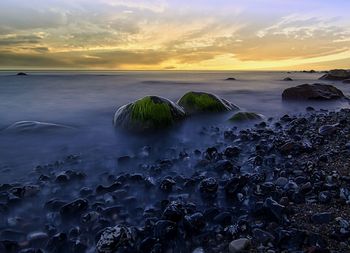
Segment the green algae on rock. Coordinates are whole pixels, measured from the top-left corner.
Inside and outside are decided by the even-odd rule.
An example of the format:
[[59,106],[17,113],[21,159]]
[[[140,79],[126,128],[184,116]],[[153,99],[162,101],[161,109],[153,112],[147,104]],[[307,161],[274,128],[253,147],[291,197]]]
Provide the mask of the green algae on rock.
[[263,116],[259,114],[257,114],[253,112],[239,112],[235,114],[228,120],[234,122],[239,122],[250,121],[259,120],[263,119]]
[[169,100],[161,97],[153,96],[147,96],[134,102],[123,106],[119,108],[115,114],[114,119],[114,125],[119,126],[124,129],[132,131],[139,132],[149,131],[166,128],[172,125],[177,121],[181,120],[185,117],[185,113],[182,108],[177,105]]
[[178,102],[179,105],[184,108],[185,112],[189,114],[215,112],[221,112],[233,110],[237,110],[239,108],[228,101],[210,93],[200,92],[196,92],[192,91],[187,93],[180,98]]

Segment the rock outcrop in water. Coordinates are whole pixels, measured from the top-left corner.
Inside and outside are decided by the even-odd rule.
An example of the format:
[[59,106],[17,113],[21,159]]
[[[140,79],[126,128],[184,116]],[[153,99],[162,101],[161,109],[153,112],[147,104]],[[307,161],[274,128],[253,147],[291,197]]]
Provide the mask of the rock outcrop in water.
[[287,77],[282,80],[284,81],[293,81],[293,79],[289,77]]
[[298,86],[285,89],[282,94],[282,98],[285,100],[330,100],[343,98],[345,97],[342,91],[331,85],[321,84],[304,84]]
[[339,69],[334,69],[336,70],[331,70],[326,74],[324,75],[319,79],[324,80],[342,80],[349,79],[350,77],[350,72],[349,70]]
[[256,114],[258,113],[250,112],[239,112],[235,114],[229,119],[229,121],[234,122],[239,122],[252,121],[259,120],[263,119],[262,115]]
[[74,130],[74,128],[69,126],[58,124],[44,122],[32,121],[20,121],[11,125],[3,130],[3,132],[12,133],[48,133],[48,132],[52,133],[57,132],[68,132]]
[[19,76],[27,76],[27,74],[23,72],[20,72],[15,75]]
[[168,127],[172,125],[176,122],[184,118],[185,118],[185,113],[182,108],[169,100],[161,97],[153,96],[148,96],[131,103],[123,106],[119,108],[115,114],[114,121],[114,125],[130,131],[137,132],[153,131],[159,129],[163,129]]
[[233,77],[229,77],[229,78],[224,79],[227,81],[235,81],[237,79]]
[[178,102],[179,105],[184,108],[185,112],[189,114],[206,113],[221,112],[235,110],[239,109],[238,107],[230,102],[215,95],[210,93],[202,92],[196,92],[192,91],[187,93],[180,98]]

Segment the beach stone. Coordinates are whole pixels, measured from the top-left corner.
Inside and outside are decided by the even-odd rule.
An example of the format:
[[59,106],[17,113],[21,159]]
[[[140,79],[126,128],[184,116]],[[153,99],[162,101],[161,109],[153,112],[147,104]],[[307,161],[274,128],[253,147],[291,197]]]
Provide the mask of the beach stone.
[[47,133],[66,132],[70,132],[74,130],[75,128],[69,126],[58,124],[44,122],[34,121],[19,121],[9,126],[3,130],[3,132],[10,133],[25,134],[30,133],[34,134],[41,133]]
[[289,77],[287,77],[282,80],[284,81],[293,81],[293,79]]
[[215,95],[210,93],[202,92],[197,92],[191,91],[182,96],[177,103],[183,108],[187,114],[205,113],[222,112],[234,110],[238,110],[238,107],[230,102]]
[[275,238],[271,233],[270,233],[261,229],[257,228],[255,229],[253,229],[253,236],[257,241],[258,242],[265,243],[270,242],[276,239]]
[[250,121],[259,120],[263,119],[263,116],[259,114],[252,112],[239,112],[235,114],[229,119],[229,121],[234,122],[239,122]]
[[100,253],[112,253],[117,251],[121,246],[130,245],[132,241],[132,236],[131,229],[125,226],[119,225],[114,226],[116,227],[107,227],[102,233],[97,243],[96,248],[97,252]]
[[333,134],[338,128],[339,124],[334,124],[332,125],[324,125],[319,128],[318,132],[319,134],[324,136]]
[[143,98],[136,101],[123,106],[119,108],[115,114],[114,119],[114,125],[123,129],[131,131],[138,132],[153,131],[159,129],[163,129],[171,126],[175,123],[185,118],[185,113],[182,108],[171,101],[167,99],[161,97],[155,96],[147,96]]
[[20,76],[26,76],[29,75],[24,72],[19,72],[15,75]]
[[282,94],[282,98],[285,100],[330,100],[343,98],[345,97],[342,91],[331,85],[321,84],[304,84],[298,86],[285,89]]
[[342,80],[349,79],[350,77],[350,72],[349,70],[339,69],[333,69],[335,70],[331,70],[326,74],[324,75],[319,79],[324,80]]
[[280,187],[284,187],[289,181],[287,178],[283,177],[280,177],[276,179],[275,184]]
[[235,81],[237,79],[233,77],[229,77],[229,78],[224,79],[227,81]]
[[241,239],[237,239],[231,242],[230,241],[229,248],[229,253],[238,253],[243,252],[247,250],[249,250],[251,243],[249,239],[245,238],[239,238]]
[[60,208],[60,213],[62,217],[67,218],[71,218],[79,216],[82,213],[88,209],[88,201],[84,199],[78,199],[74,201],[65,205]]
[[311,219],[312,223],[317,224],[323,224],[328,223],[332,220],[333,216],[332,213],[328,212],[325,212],[321,213],[317,213],[311,216]]

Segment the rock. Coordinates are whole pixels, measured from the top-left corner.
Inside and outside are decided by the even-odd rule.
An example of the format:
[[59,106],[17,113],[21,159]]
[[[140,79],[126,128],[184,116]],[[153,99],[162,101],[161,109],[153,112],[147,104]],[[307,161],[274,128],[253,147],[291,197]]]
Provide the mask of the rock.
[[337,131],[339,124],[335,124],[331,125],[324,125],[319,128],[318,132],[319,134],[324,136],[333,134],[333,133]]
[[160,220],[156,222],[154,230],[154,236],[162,240],[170,239],[174,239],[174,238],[177,233],[177,226],[174,222],[166,220]]
[[350,79],[345,79],[347,80],[343,80],[343,83],[349,84],[350,83]]
[[15,75],[19,76],[27,76],[27,74],[23,72],[20,72]]
[[173,187],[176,183],[176,181],[171,178],[166,178],[162,180],[160,184],[160,189],[164,192],[171,192]]
[[230,77],[225,79],[227,81],[235,81],[236,79],[237,78]]
[[9,126],[3,130],[3,132],[10,133],[41,133],[46,132],[44,133],[51,132],[49,133],[62,132],[70,132],[76,129],[74,128],[69,126],[58,124],[44,122],[32,121],[19,121]]
[[276,179],[275,184],[275,185],[280,187],[284,187],[289,181],[287,178],[283,177],[280,177]]
[[183,107],[186,113],[191,114],[201,113],[222,112],[229,111],[238,109],[238,107],[228,101],[217,96],[213,94],[202,92],[195,92],[191,91],[182,96],[177,103],[182,107]]
[[275,237],[270,233],[261,229],[257,228],[252,231],[253,232],[253,236],[257,242],[263,243],[264,244],[271,241],[275,240]]
[[78,216],[82,213],[88,209],[88,201],[84,199],[78,199],[74,201],[65,205],[60,208],[60,213],[63,218],[73,218]]
[[243,252],[250,249],[251,243],[249,239],[245,238],[241,238],[233,241],[229,244],[229,253],[238,253]]
[[312,223],[317,224],[323,224],[331,222],[331,221],[333,218],[333,217],[332,213],[328,212],[324,212],[322,213],[317,213],[311,216],[311,219]]
[[131,229],[125,226],[119,225],[114,226],[116,227],[107,227],[103,232],[97,243],[96,248],[97,252],[100,253],[112,253],[117,251],[120,247],[131,244],[133,239],[132,236]]
[[282,80],[284,81],[293,81],[293,79],[289,77],[287,77]]
[[153,96],[148,96],[131,103],[130,103],[119,108],[115,114],[114,119],[114,125],[126,130],[138,132],[153,131],[159,129],[163,129],[171,126],[175,123],[185,118],[185,113],[182,108],[169,100],[161,97]]
[[213,197],[216,195],[218,188],[218,184],[216,179],[212,177],[204,179],[200,182],[200,183],[199,187],[200,191],[204,196],[205,197]]
[[237,122],[252,121],[259,120],[263,119],[263,116],[259,114],[257,114],[253,112],[239,112],[235,114],[228,120],[232,122]]
[[202,213],[197,212],[197,213],[192,214],[190,215],[186,215],[184,218],[184,225],[187,230],[192,233],[193,232],[200,232],[205,226],[206,225],[204,217]]
[[321,84],[304,84],[298,86],[285,89],[282,94],[282,98],[285,100],[328,100],[344,98],[345,97],[342,91],[331,85]]
[[320,79],[323,80],[342,80],[349,79],[350,77],[350,71],[342,69],[335,69],[330,71],[326,74],[321,77]]

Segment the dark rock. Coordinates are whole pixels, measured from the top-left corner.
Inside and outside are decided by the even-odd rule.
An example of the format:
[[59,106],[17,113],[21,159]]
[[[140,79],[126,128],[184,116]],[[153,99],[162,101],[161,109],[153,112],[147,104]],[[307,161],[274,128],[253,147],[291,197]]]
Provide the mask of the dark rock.
[[275,237],[270,233],[261,229],[255,228],[257,229],[253,229],[253,236],[256,241],[261,243],[265,244],[267,243],[275,240]]
[[338,124],[328,125],[324,125],[319,128],[318,132],[319,134],[324,136],[333,134],[338,128],[339,130],[339,124],[337,123]]
[[27,76],[27,74],[23,72],[20,72],[15,75],[19,76]]
[[333,218],[333,214],[329,212],[325,212],[321,213],[317,213],[311,216],[311,219],[312,223],[317,224],[322,224],[331,222],[331,221]]
[[154,236],[162,240],[172,239],[176,236],[177,232],[177,226],[174,222],[166,220],[160,220],[156,222],[154,230]]
[[350,78],[350,71],[342,69],[336,69],[328,72],[328,74],[326,74],[319,79],[323,80],[344,80]]
[[343,80],[343,83],[349,84],[350,83],[350,79],[345,79],[347,80]]
[[88,201],[84,199],[78,199],[74,201],[65,205],[60,208],[60,213],[63,218],[73,218],[77,217],[82,213],[88,209]]
[[216,179],[212,177],[204,179],[200,182],[199,187],[200,191],[204,197],[212,197],[216,196],[216,195],[218,188],[218,184]]
[[196,232],[200,232],[205,227],[206,223],[204,217],[202,213],[197,212],[197,213],[192,214],[190,215],[186,215],[184,218],[184,225],[187,230],[191,233]]
[[235,81],[236,79],[237,78],[230,77],[225,79],[227,81]]
[[282,80],[284,81],[293,81],[293,79],[289,77],[287,77]]
[[162,180],[160,184],[160,189],[164,192],[171,192],[173,188],[173,186],[177,183],[171,178],[166,178]]
[[133,241],[133,239],[131,229],[125,226],[121,225],[117,225],[114,227],[107,227],[102,233],[96,245],[96,249],[98,253],[110,253],[118,251],[119,248],[124,246],[127,245],[131,245]]
[[304,84],[294,87],[288,88],[283,91],[282,98],[285,100],[328,100],[344,98],[345,97],[342,91],[331,85],[321,84]]
[[173,201],[175,202],[171,202],[166,208],[163,213],[163,217],[165,220],[169,220],[175,222],[177,222],[181,220],[183,216],[182,205],[181,203],[177,202]]

